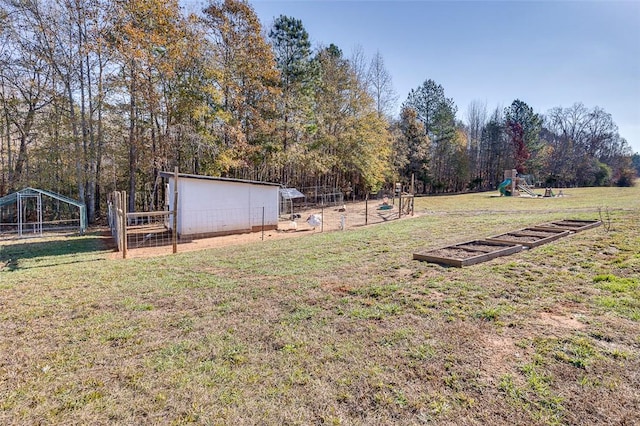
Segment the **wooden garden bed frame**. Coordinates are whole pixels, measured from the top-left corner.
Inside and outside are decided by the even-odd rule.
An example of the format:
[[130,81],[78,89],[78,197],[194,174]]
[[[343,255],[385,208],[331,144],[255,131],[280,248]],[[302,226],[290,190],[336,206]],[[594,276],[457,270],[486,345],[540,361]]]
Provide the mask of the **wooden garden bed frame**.
[[585,230],[594,228],[602,225],[602,221],[598,220],[579,220],[568,219],[564,220],[560,220],[546,223],[545,224],[537,225],[534,227],[540,230],[555,230],[559,229],[566,230],[573,232],[580,232]]
[[[564,219],[522,229],[487,238],[483,240],[476,240],[414,253],[412,259],[457,267],[467,266],[487,261],[502,256],[513,254],[525,249],[532,248],[556,240],[573,233],[600,226],[603,222],[599,220],[584,220]],[[507,236],[541,237],[533,241],[523,241],[509,240]],[[540,231],[553,234],[546,237],[539,235]],[[456,251],[465,255],[455,257]]]
[[[531,248],[539,246],[558,239],[568,235],[572,232],[568,230],[560,229],[552,229],[550,228],[544,229],[537,227],[530,227],[519,230],[510,232],[487,238],[487,241],[516,243]],[[519,237],[536,238],[532,241],[518,240],[508,238],[511,237]],[[546,236],[539,236],[539,232],[552,233],[552,235]]]
[[[508,243],[484,240],[474,240],[445,247],[419,252],[413,254],[413,259],[458,267],[467,266],[487,261],[499,257],[516,253],[524,249],[523,245],[516,243]],[[439,252],[444,250],[459,250],[468,254],[473,253],[472,257],[458,258],[438,255]],[[496,247],[492,250],[486,247]],[[483,246],[476,248],[473,246]]]

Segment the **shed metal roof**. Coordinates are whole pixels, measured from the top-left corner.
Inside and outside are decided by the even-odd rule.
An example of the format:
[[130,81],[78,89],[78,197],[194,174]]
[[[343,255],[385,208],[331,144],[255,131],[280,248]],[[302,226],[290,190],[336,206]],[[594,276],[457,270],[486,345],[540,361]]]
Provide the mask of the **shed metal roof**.
[[[239,183],[258,185],[273,186],[282,186],[278,183],[266,182],[262,181],[246,180],[242,179],[219,177],[178,173],[178,179],[183,178],[198,179],[214,181],[232,182]],[[163,171],[164,172],[160,172],[160,176],[164,178],[173,178],[176,173]]]

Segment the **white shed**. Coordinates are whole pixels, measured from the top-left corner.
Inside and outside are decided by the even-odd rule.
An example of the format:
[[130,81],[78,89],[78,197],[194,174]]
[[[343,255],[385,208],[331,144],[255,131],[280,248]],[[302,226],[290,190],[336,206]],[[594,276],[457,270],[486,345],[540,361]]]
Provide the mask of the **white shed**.
[[[279,184],[274,183],[186,174],[178,174],[177,232],[182,237],[202,237],[276,229],[278,225],[279,211]],[[174,173],[162,172],[161,176],[168,180],[166,203],[169,210],[173,210],[175,181]],[[171,228],[172,218],[169,224]]]

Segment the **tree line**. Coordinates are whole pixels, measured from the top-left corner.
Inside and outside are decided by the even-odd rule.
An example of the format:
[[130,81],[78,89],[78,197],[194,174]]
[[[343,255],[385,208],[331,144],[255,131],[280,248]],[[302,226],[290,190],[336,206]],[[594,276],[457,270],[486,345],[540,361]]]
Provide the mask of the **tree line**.
[[249,2],[238,0],[212,0],[198,14],[185,14],[176,0],[0,0],[0,196],[29,185],[69,195],[86,203],[90,222],[103,215],[106,193],[118,188],[129,191],[129,211],[158,208],[163,195],[158,172],[178,166],[181,172],[276,182],[287,186],[337,188],[359,198],[380,190],[390,182],[415,180],[419,193],[436,193],[491,189],[501,180],[504,169],[515,168],[547,185],[584,185],[633,184],[634,157],[609,114],[597,107],[555,108],[542,117],[518,99],[508,107],[489,112],[485,103],[471,102],[462,121],[457,119],[457,106],[440,85],[429,79],[408,94],[398,117],[393,116],[398,98],[381,54],[368,58],[357,48],[349,57],[336,45],[312,47],[302,21],[293,17],[278,16],[269,28],[263,28]]

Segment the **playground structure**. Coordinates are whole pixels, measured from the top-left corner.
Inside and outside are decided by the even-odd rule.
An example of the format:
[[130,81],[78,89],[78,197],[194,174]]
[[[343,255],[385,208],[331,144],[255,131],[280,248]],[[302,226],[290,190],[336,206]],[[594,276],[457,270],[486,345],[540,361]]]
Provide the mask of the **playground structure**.
[[[396,203],[396,198],[398,199],[397,214],[398,219],[402,218],[403,214],[406,216],[413,216],[415,212],[414,207],[414,199],[415,201],[414,188],[415,185],[413,177],[409,188],[405,188],[410,192],[404,192],[402,183],[398,182],[393,184],[393,193],[391,201],[389,203],[389,197],[384,194],[382,202],[376,209],[379,213],[380,217],[383,217],[385,221],[397,215],[394,211]],[[388,211],[391,213],[385,215],[384,211]]]
[[505,170],[504,175],[504,180],[497,186],[501,196],[521,196],[523,195],[534,198],[543,197],[547,198],[552,197],[560,197],[564,196],[562,189],[557,194],[549,187],[545,188],[544,196],[533,191],[533,187],[528,183],[526,177],[531,177],[530,175],[524,176],[518,176],[517,169],[511,169],[509,170]]
[[497,186],[501,196],[520,196],[524,193],[531,197],[537,197],[541,196],[534,192],[532,188],[523,177],[518,177],[517,169],[512,169],[504,171],[504,180]]

